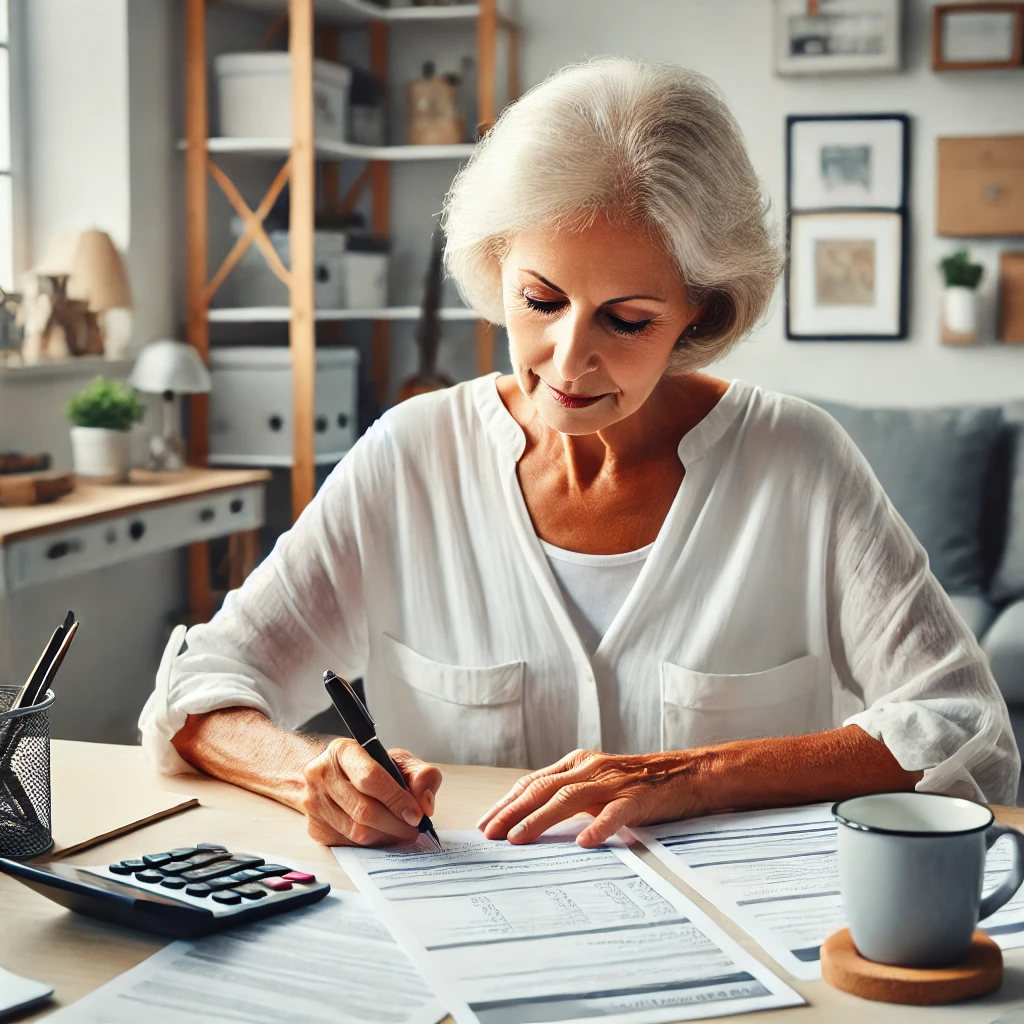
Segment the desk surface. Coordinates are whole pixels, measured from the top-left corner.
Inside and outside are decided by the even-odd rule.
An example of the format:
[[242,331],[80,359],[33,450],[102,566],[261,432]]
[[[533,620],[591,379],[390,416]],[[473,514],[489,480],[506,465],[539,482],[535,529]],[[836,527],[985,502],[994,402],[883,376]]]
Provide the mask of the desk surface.
[[[341,888],[353,888],[328,849],[308,839],[301,816],[272,801],[218,781],[199,776],[159,777],[147,767],[139,748],[55,741],[55,764],[61,772],[88,779],[91,791],[82,793],[82,800],[97,800],[96,779],[105,778],[110,799],[121,789],[144,787],[199,797],[201,806],[68,859],[75,863],[99,863],[199,841],[221,841],[236,849],[250,849],[316,865],[317,873]],[[5,876],[0,876],[0,898],[3,926],[0,930],[0,966],[54,986],[55,999],[39,1017],[80,997],[146,958],[165,944],[162,940],[70,913]],[[732,1020],[787,1022],[827,1021],[831,1024],[862,1024],[866,1018],[877,1024],[910,1024],[921,1020],[986,1024],[999,1016],[999,1010],[1024,1001],[1024,949],[1006,951],[1004,987],[995,996],[962,1005],[930,1009],[869,1003],[837,991],[823,983],[794,981],[739,929],[723,918],[712,906],[660,866],[645,850],[640,856],[679,887],[759,959],[769,965],[806,998],[809,1005]],[[439,828],[466,828],[522,774],[518,770],[460,766],[446,767],[434,821]],[[1024,827],[1024,809],[999,809],[1000,821]]]
[[142,470],[132,470],[128,484],[95,484],[79,479],[72,493],[54,502],[41,505],[0,509],[0,544],[86,522],[243,486],[262,483],[271,478],[267,470],[232,470],[189,467],[182,471],[165,473]]

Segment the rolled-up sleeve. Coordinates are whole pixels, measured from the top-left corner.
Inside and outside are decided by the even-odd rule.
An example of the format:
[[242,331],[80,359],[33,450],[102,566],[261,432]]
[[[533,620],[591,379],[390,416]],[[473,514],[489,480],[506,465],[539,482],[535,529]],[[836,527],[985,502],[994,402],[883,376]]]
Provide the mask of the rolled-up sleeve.
[[848,439],[843,446],[833,513],[828,568],[829,627],[833,666],[841,684],[864,702],[864,710],[847,718],[843,725],[856,725],[885,744],[905,770],[924,772],[917,788],[991,802],[1014,803],[1021,768],[1005,702],[996,685],[983,652],[929,568],[925,551],[893,508],[861,454]]
[[221,609],[209,623],[174,630],[159,667],[155,687],[142,712],[139,723],[143,747],[154,764],[166,773],[191,771],[170,743],[189,715],[230,707],[254,707],[285,728],[295,728],[329,705],[320,677],[326,667],[349,679],[363,675],[368,649],[364,586],[374,524],[381,522],[391,478],[387,427],[380,423],[366,433],[333,472],[290,530],[281,535],[272,552],[239,589],[228,594]]

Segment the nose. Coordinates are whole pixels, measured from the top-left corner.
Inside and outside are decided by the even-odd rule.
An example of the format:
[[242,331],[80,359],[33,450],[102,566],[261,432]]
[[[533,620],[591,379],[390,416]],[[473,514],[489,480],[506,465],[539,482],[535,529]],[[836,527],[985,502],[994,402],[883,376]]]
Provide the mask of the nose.
[[570,315],[559,319],[552,329],[555,331],[555,346],[552,359],[555,368],[565,383],[572,383],[598,367],[598,355],[596,349],[596,340],[592,336],[585,318],[574,311],[570,311]]

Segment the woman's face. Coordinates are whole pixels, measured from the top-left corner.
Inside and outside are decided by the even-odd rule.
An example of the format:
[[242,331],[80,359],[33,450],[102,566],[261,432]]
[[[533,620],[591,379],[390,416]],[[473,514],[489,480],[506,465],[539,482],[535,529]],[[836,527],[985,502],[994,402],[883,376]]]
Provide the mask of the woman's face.
[[672,259],[643,228],[619,226],[602,217],[583,231],[534,230],[515,235],[502,266],[503,293],[512,364],[520,386],[549,426],[564,434],[584,434],[600,431],[637,411],[646,401],[665,372],[674,344],[700,313],[688,302],[687,289]]

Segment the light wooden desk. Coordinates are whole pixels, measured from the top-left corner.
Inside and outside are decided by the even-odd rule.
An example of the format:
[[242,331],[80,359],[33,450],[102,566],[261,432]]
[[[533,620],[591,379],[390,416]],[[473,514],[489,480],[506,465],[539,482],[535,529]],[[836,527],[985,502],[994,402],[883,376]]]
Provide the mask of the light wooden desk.
[[[195,776],[161,778],[149,769],[139,748],[53,741],[61,772],[86,777],[94,788],[98,774],[109,781],[106,794],[82,791],[82,802],[117,798],[117,792],[142,787],[198,796],[202,806],[70,858],[69,862],[100,863],[200,841],[221,841],[233,849],[258,851],[316,865],[317,874],[342,888],[353,888],[328,849],[308,839],[302,816],[270,800],[214,780]],[[71,913],[9,878],[0,875],[0,966],[53,985],[56,997],[43,1013],[23,1020],[35,1020],[75,1000],[143,960],[164,945],[164,940]],[[866,1002],[832,989],[823,982],[802,982],[792,979],[740,930],[723,919],[712,906],[662,869],[645,850],[640,856],[684,891],[753,954],[777,972],[806,998],[809,1006],[725,1019],[776,1022],[780,1024],[821,1021],[831,1024],[898,1024],[932,1021],[948,1024],[990,1024],[1007,1007],[1024,1004],[1024,948],[1006,952],[1004,986],[995,996],[963,1005],[925,1009]],[[445,768],[434,821],[439,828],[470,828],[489,805],[506,792],[522,772],[512,769],[451,766]],[[1024,809],[1000,808],[999,820],[1024,827]]]

